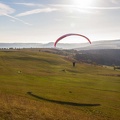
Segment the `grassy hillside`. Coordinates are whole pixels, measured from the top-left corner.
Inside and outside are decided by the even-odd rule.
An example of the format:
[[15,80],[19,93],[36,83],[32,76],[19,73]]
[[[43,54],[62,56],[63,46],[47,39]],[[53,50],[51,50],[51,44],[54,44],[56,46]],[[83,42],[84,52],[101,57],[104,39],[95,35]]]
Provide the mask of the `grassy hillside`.
[[62,56],[57,55],[49,53],[33,51],[21,50],[16,51],[1,51],[0,54],[0,120],[27,120],[31,119],[36,120],[118,120],[120,117],[120,75],[119,71],[117,71],[99,66],[97,66],[86,64],[81,64],[77,63],[76,67],[72,67],[72,62],[68,61]]

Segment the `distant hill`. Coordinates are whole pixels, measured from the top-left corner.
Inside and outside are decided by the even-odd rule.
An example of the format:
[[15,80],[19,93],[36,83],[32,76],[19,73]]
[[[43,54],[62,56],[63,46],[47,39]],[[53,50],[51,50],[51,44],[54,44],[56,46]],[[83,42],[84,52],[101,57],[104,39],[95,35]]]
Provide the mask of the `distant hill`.
[[39,43],[0,43],[0,48],[38,48],[43,46],[43,44]]
[[98,49],[120,49],[120,40],[107,40],[109,41],[105,40],[107,41],[98,41],[92,42],[92,44],[91,45],[87,45],[82,47],[76,48],[76,50],[85,50]]
[[[57,48],[62,49],[68,49],[83,50],[98,49],[120,49],[120,40],[108,40],[104,41],[95,41],[91,43],[93,44],[85,43],[59,43],[57,44]],[[54,48],[54,43],[52,42],[44,44],[42,43],[0,43],[0,48]]]
[[40,52],[44,52],[57,54],[60,55],[65,56],[66,59],[73,62],[73,61],[93,64],[101,65],[114,66],[119,66],[120,68],[120,49],[101,49],[85,50],[79,50],[79,51],[72,49],[62,49],[46,48],[40,48],[42,49],[38,48],[40,49],[31,49],[32,51],[35,50]]
[[78,51],[73,49],[69,50],[61,49],[51,49],[48,48],[44,49],[40,49],[38,50],[50,53],[58,54],[64,56],[66,56],[64,57],[71,61],[83,62],[87,63],[100,65],[115,66],[120,66],[120,49],[101,49],[85,50],[80,50]]
[[87,43],[75,44],[68,44],[58,43],[57,48],[58,49],[54,49],[54,43],[52,42],[44,44],[40,43],[0,43],[0,49],[5,49],[28,48],[39,48],[38,51],[42,51],[51,52],[56,54],[65,55],[63,56],[68,56],[72,59],[77,59],[75,60],[89,63],[94,63],[102,65],[108,65],[113,66],[111,65],[120,66],[120,40],[110,40],[108,41],[98,41],[92,42],[92,44]]
[[78,52],[75,56],[75,59],[79,61],[90,63],[93,63],[102,65],[106,65],[113,66],[111,65],[120,66],[120,49],[101,49],[99,50],[82,50]]

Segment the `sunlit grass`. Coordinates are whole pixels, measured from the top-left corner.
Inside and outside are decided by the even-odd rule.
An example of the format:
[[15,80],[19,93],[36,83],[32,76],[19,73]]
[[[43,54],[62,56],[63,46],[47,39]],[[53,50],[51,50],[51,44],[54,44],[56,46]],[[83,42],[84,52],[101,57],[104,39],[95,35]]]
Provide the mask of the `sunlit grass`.
[[115,120],[119,119],[120,115],[119,111],[120,109],[120,81],[119,72],[112,69],[105,68],[101,66],[96,66],[83,63],[77,63],[76,67],[72,67],[72,63],[66,60],[62,57],[58,55],[42,52],[20,51],[15,52],[0,52],[0,97],[0,119],[24,119],[59,120],[81,120],[79,119],[86,120]]

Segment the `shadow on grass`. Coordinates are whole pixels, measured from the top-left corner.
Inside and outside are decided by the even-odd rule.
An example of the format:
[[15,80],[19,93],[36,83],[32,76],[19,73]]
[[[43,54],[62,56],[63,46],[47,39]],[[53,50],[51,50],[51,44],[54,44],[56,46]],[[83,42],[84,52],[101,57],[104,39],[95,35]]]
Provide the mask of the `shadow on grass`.
[[38,96],[34,94],[31,92],[27,92],[27,94],[38,99],[46,101],[55,103],[65,105],[78,106],[84,106],[82,107],[90,106],[88,107],[100,106],[100,104],[89,104],[81,103],[67,102],[62,101],[52,100],[45,98],[44,98],[40,96]]

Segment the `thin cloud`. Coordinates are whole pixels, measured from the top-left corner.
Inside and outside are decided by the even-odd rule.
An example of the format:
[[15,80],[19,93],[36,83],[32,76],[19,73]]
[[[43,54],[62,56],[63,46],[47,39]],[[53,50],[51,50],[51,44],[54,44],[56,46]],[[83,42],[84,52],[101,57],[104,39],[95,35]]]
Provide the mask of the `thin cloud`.
[[0,16],[6,16],[13,19],[14,20],[20,21],[21,22],[27,25],[32,25],[22,20],[17,18],[10,15],[8,14],[11,14],[15,12],[15,9],[12,8],[5,4],[1,3],[0,4]]
[[[109,7],[82,7],[78,5],[68,5],[54,4],[50,4],[48,5],[52,8],[55,8],[59,10],[60,12],[60,10],[63,11],[63,10],[74,11],[79,10],[79,12],[83,12],[88,13],[93,13],[89,11],[87,12],[87,10],[116,10],[120,10],[120,7],[118,6],[111,7],[113,6]],[[92,11],[94,12],[96,11]]]
[[30,15],[34,14],[43,13],[47,13],[55,11],[57,11],[57,9],[55,8],[43,8],[41,9],[36,9],[29,11],[21,13],[15,16],[17,16],[18,17]]
[[31,3],[13,3],[15,4],[22,5],[30,7],[34,7],[35,6],[39,7],[43,6],[43,4],[39,4]]
[[[63,8],[67,8],[65,9],[70,8],[72,9],[73,8],[86,9],[98,9],[102,10],[100,9],[108,10],[113,9],[111,10],[120,9],[120,7],[119,6],[115,6],[111,7],[113,6],[109,7],[103,7],[105,6],[101,7],[90,7],[92,6],[88,7],[90,6],[84,7],[82,7],[78,5],[69,5],[55,4],[50,4],[47,6],[51,6],[53,9],[53,7],[58,9]],[[113,0],[114,2],[116,1],[114,0]]]
[[118,0],[112,0],[110,1],[114,4],[116,4],[120,3],[120,1]]
[[[65,4],[67,5],[59,4],[49,4],[45,5],[41,4],[29,3],[15,3],[18,4],[28,6],[35,6],[44,7],[42,8],[32,10],[17,14],[16,16],[19,17],[31,15],[41,13],[49,13],[55,11],[65,11],[72,12],[70,11],[74,12],[72,11],[78,11],[78,12],[91,14],[92,13],[96,13],[101,10],[120,10],[120,7],[116,6],[117,7],[113,6],[115,7],[82,7],[78,5],[69,5]],[[112,2],[116,2],[118,0],[111,0]],[[97,10],[97,12],[95,11],[89,11],[92,10]]]
[[116,5],[119,3],[120,3],[120,1],[118,0],[111,0],[109,1],[111,4],[111,6],[107,7],[102,6],[104,7],[98,7],[94,6],[94,7],[89,6],[85,7],[82,7],[78,5],[66,4],[45,4],[47,5],[43,4],[29,3],[14,3],[16,4],[23,5],[31,7],[32,6],[45,7],[42,9],[48,8],[48,6],[51,10],[52,8],[55,9],[67,8],[65,9],[69,8],[73,8],[78,7],[81,9],[101,9],[99,10],[104,9],[106,10],[109,9],[107,10],[114,9],[112,10],[116,9],[120,9],[120,7]]
[[4,16],[6,16],[18,21],[19,21],[27,25],[33,25],[22,20],[12,16],[7,14],[4,14]]
[[120,10],[120,7],[115,6],[117,7],[82,7],[78,5],[64,5],[56,4],[52,4],[48,6],[51,6],[49,7],[56,8],[60,11],[66,11],[72,13],[76,11],[80,13],[93,14],[97,14],[101,12],[103,10],[107,10],[105,11],[112,10]]
[[55,4],[57,5],[53,4],[53,6],[51,3],[51,7],[64,8],[71,8],[76,9],[74,8],[85,9],[90,9],[103,10],[101,9],[106,10],[113,10],[120,9],[120,7],[82,7],[78,5],[63,5]]
[[103,10],[119,10],[120,8],[120,7],[89,7],[85,9],[90,9]]
[[15,12],[15,9],[12,8],[5,4],[1,3],[0,4],[0,16],[4,14],[11,14]]
[[76,6],[75,8],[83,9],[87,9],[100,10],[119,10],[120,8],[120,7],[82,7]]

